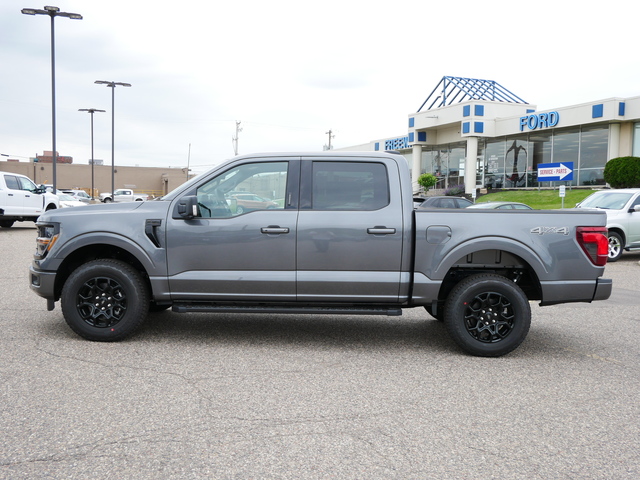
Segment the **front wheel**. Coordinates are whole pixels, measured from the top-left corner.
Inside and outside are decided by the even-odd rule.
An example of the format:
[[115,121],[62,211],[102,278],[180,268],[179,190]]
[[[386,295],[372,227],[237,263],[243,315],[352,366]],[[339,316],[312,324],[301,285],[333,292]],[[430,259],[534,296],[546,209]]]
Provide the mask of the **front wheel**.
[[467,352],[473,355],[487,357],[495,357],[504,355],[514,350],[524,341],[529,330],[531,321],[531,311],[527,297],[518,285],[504,277],[494,274],[477,274],[462,280],[451,292],[445,305],[444,320],[447,330],[455,342]]
[[112,203],[112,199],[110,197],[106,197],[104,200],[104,203]]
[[14,222],[13,220],[4,220],[0,221],[0,227],[5,228],[9,228],[13,226]]
[[624,243],[621,235],[615,232],[608,232],[608,262],[614,262],[618,260],[621,256],[623,251]]
[[118,260],[102,259],[90,262],[77,268],[69,277],[65,283],[61,295],[62,309],[66,322],[74,332],[86,339],[97,341],[116,341],[121,340],[133,333],[144,322],[149,309],[149,292],[141,274],[127,263]]

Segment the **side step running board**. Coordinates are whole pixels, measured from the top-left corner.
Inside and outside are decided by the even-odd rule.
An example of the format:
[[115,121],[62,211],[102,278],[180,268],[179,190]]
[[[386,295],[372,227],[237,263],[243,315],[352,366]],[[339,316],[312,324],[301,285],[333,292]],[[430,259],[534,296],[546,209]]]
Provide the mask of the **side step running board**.
[[179,313],[201,312],[236,313],[257,313],[300,314],[328,314],[373,315],[402,316],[402,309],[397,307],[371,306],[354,306],[350,307],[330,306],[326,307],[310,306],[285,306],[263,305],[230,305],[210,303],[174,303],[172,307],[172,311]]

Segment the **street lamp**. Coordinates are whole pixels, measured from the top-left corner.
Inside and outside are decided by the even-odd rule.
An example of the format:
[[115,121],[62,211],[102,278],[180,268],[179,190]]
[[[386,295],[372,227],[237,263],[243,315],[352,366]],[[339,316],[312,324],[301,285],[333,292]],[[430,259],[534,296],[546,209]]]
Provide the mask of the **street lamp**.
[[93,114],[96,112],[106,112],[103,110],[92,108],[88,109],[79,109],[79,111],[89,112],[91,116],[91,199],[94,200],[94,138],[93,131],[94,133],[93,124]]
[[21,13],[28,15],[48,15],[51,19],[51,74],[52,96],[52,133],[53,177],[53,193],[55,193],[57,188],[56,166],[57,162],[56,131],[55,81],[55,51],[54,20],[56,16],[60,16],[80,20],[84,18],[79,14],[64,12],[60,12],[58,7],[52,6],[45,6],[44,10],[28,8],[21,9]]
[[128,83],[109,81],[102,81],[98,80],[93,83],[98,84],[103,84],[108,87],[112,88],[112,131],[111,160],[111,195],[114,200],[115,190],[115,179],[114,175],[115,171],[114,150],[115,118],[114,112],[115,94],[115,86],[131,87],[132,85]]

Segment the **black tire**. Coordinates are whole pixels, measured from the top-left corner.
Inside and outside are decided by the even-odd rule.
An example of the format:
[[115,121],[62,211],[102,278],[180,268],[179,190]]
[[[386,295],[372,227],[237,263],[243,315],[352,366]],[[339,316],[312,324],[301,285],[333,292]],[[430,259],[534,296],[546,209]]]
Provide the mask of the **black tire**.
[[139,272],[125,262],[109,259],[101,259],[90,262],[79,267],[69,276],[63,288],[61,297],[62,309],[66,322],[74,332],[86,339],[105,342],[122,340],[133,333],[144,321],[148,313],[150,304],[148,288]]
[[13,226],[14,222],[14,220],[4,220],[0,221],[0,227],[5,228],[9,228]]
[[240,205],[237,205],[236,208],[236,214],[239,215],[243,214],[245,212],[244,208]]
[[106,197],[104,200],[104,203],[112,203],[112,199],[110,197]]
[[608,240],[609,244],[608,251],[608,262],[614,262],[618,260],[622,256],[624,245],[624,243],[621,235],[616,232],[608,232]]
[[514,350],[524,341],[529,331],[531,320],[531,311],[527,297],[518,285],[504,277],[494,274],[477,274],[466,278],[454,287],[449,296],[445,305],[445,316],[444,321],[449,334],[460,347],[470,354],[485,357],[495,357],[504,355]]

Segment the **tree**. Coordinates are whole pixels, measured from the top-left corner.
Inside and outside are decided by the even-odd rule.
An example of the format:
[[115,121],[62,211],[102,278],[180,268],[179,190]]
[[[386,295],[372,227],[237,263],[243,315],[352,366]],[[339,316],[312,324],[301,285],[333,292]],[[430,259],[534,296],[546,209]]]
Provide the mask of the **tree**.
[[425,191],[428,191],[428,189],[436,185],[438,180],[437,179],[433,174],[427,173],[423,173],[425,174],[422,174],[418,177],[417,182],[420,186],[424,188]]
[[640,187],[640,157],[635,157],[629,156],[627,157],[618,157],[610,160],[606,163],[604,171],[604,180],[614,188],[635,188]]

